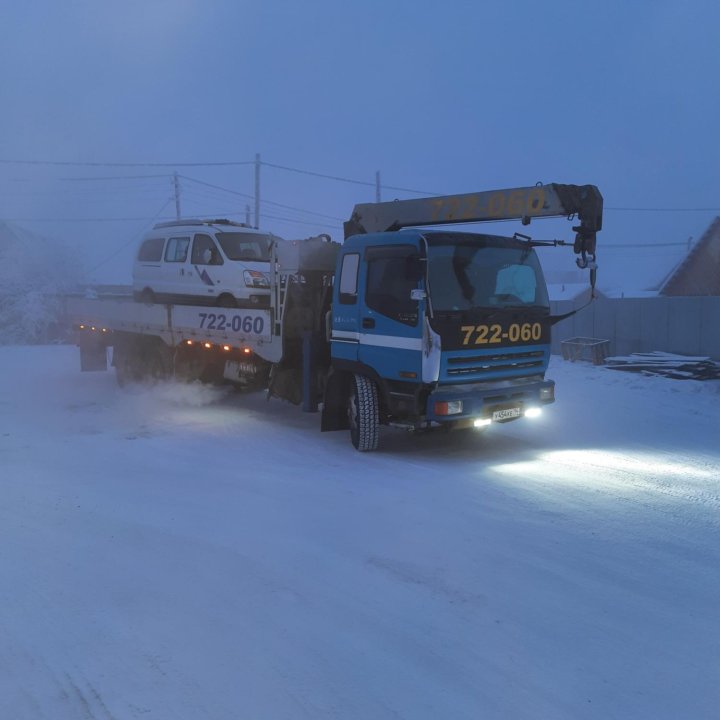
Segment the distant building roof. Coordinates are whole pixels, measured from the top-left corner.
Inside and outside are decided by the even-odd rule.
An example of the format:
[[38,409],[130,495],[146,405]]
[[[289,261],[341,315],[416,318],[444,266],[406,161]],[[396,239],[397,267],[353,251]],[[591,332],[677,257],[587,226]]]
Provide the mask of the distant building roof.
[[632,289],[614,288],[612,289],[607,289],[603,290],[603,294],[607,297],[612,299],[631,298],[639,298],[658,297],[658,291],[654,290]]
[[720,217],[716,217],[697,243],[660,286],[659,294],[667,296],[681,296],[720,295]]
[[[549,298],[552,301],[575,300],[586,295],[589,299],[590,289],[589,281],[582,283],[550,283],[547,285]],[[596,287],[595,296],[605,296],[605,292],[599,292]]]

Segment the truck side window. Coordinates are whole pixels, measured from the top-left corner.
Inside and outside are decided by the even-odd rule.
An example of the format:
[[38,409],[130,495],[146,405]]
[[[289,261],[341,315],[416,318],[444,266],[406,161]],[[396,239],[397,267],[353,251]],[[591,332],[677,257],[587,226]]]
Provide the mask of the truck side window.
[[411,265],[411,256],[388,256],[369,260],[368,265],[366,303],[368,307],[398,322],[416,327],[418,319],[418,302],[411,299],[411,291],[418,287],[418,278],[416,273],[410,271]]
[[165,253],[165,262],[185,262],[188,252],[190,241],[190,237],[175,237],[169,239],[167,245]]
[[164,245],[164,238],[149,238],[142,243],[138,252],[138,261],[143,262],[160,262],[162,258],[162,253]]
[[194,238],[191,259],[192,264],[203,265],[222,265],[224,262],[214,242],[210,236],[205,234],[196,234]]
[[348,254],[343,257],[340,276],[339,298],[340,304],[355,304],[357,300],[358,272],[360,254]]

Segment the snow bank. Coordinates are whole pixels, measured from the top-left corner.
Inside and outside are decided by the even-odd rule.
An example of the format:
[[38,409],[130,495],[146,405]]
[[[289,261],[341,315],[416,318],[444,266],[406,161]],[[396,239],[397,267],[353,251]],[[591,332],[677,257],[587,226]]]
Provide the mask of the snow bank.
[[166,384],[119,390],[110,373],[79,374],[74,347],[0,348],[0,461],[2,549],[0,553],[0,717],[16,720],[95,718],[287,718],[512,720],[715,719],[720,705],[720,573],[720,453],[717,442],[719,383],[646,378],[553,359],[550,373],[558,382],[558,400],[537,423],[517,422],[476,434],[411,436],[395,430],[383,434],[381,452],[363,455],[354,452],[345,433],[318,433],[318,419],[284,403],[218,389]]

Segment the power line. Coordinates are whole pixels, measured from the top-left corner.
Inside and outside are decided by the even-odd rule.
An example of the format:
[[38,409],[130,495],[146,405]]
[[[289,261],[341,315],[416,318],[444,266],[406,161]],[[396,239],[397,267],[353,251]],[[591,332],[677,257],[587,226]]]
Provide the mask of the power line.
[[157,178],[171,179],[172,175],[162,174],[145,174],[143,175],[136,175],[132,176],[130,175],[108,176],[86,177],[72,177],[56,178],[60,181],[69,181],[73,182],[86,181],[96,181],[119,180],[131,180]]
[[[53,161],[47,160],[32,160],[0,159],[0,164],[10,165],[89,167],[205,167],[259,165],[273,168],[347,183],[376,187],[376,182],[366,181],[332,175],[255,160],[243,161],[199,162],[190,163],[184,162],[167,163],[151,162],[136,163],[120,162]],[[383,188],[416,194],[432,196],[438,193],[389,185],[383,185]]]
[[[285,222],[316,227],[326,227],[339,229],[339,226],[325,223],[281,217],[280,216],[264,214],[263,217]],[[235,211],[231,212],[225,212],[222,211],[218,212],[203,213],[208,217],[218,218],[219,217],[240,217],[245,216],[246,212],[239,212]]]
[[105,218],[1,218],[5,221],[10,222],[131,222],[144,221],[150,219],[146,216],[144,217]]
[[651,249],[659,247],[681,246],[688,247],[688,242],[687,241],[659,243],[642,243],[620,244],[603,244],[602,246],[603,250],[612,249],[643,248],[647,249]]
[[154,217],[149,219],[145,218],[144,220],[148,221],[147,224],[140,233],[138,233],[128,241],[124,243],[114,252],[89,270],[87,271],[87,275],[93,272],[116,256],[129,245],[138,241],[145,228],[158,220],[161,214],[169,204],[173,201],[174,197],[168,197]]
[[97,167],[200,167],[223,166],[232,166],[253,165],[256,161],[232,161],[210,162],[176,162],[172,163],[148,162],[137,163],[121,162],[92,162],[70,161],[26,160],[0,159],[0,164],[7,165],[26,165],[37,166],[41,165],[52,166]]
[[720,208],[679,208],[657,207],[653,208],[643,207],[636,208],[630,207],[605,207],[604,210],[619,211],[646,212],[720,212]]
[[261,164],[272,168],[323,178],[343,182],[367,186],[375,187],[375,183],[371,182],[352,179],[319,173],[312,171],[305,170],[261,161]]
[[[260,164],[273,168],[326,179],[365,186],[376,187],[376,182],[366,181],[338,176],[330,175],[302,169],[285,166],[277,164],[269,163],[262,161]],[[412,189],[388,185],[382,185],[383,189],[389,189],[430,196],[438,194],[432,192],[421,190]]]
[[[257,160],[208,162],[144,162],[140,163],[118,162],[97,162],[0,159],[0,164],[7,165],[94,167],[211,167],[259,165],[290,172],[368,187],[377,187],[374,182],[334,175]],[[664,213],[683,212],[720,212],[720,207],[647,207],[605,206],[604,210],[623,212],[660,212]],[[163,175],[139,175],[137,176],[112,176],[88,178],[59,178],[60,180],[75,181],[86,181],[167,177]],[[384,189],[429,196],[439,195],[439,193],[391,185],[382,185]],[[186,179],[253,200],[253,195],[234,191],[187,177],[181,176]],[[311,211],[284,206],[286,208],[334,219],[338,218]],[[265,202],[283,207],[282,203]]]
[[[285,218],[278,216],[264,214],[263,217],[273,219],[277,221],[314,227],[322,227],[336,229],[340,229],[340,226],[326,223],[306,221],[294,219]],[[240,213],[234,213],[234,215],[240,215]]]
[[246,198],[253,199],[255,196],[248,194],[233,190],[220,186],[203,181],[198,180],[184,175],[177,176],[182,179],[186,180],[208,187],[226,192],[235,195]]
[[271,205],[290,210],[309,214],[318,216],[324,218],[344,222],[346,218],[339,217],[295,207],[272,201],[266,200],[262,200],[266,204]]
[[[343,218],[301,208],[299,208],[268,200],[263,200],[260,202],[267,204],[291,210],[319,216],[328,219],[344,221]],[[181,178],[202,185],[229,193],[235,195],[246,198],[254,199],[253,195],[240,192],[202,181],[182,175],[180,175]]]
[[93,198],[112,196],[125,195],[132,193],[165,192],[167,189],[166,185],[146,184],[118,185],[110,187],[106,186],[93,186],[89,187],[73,186],[64,186],[60,188],[31,190],[24,188],[2,192],[3,198],[18,197],[35,197],[40,198],[49,197],[58,198],[62,197]]

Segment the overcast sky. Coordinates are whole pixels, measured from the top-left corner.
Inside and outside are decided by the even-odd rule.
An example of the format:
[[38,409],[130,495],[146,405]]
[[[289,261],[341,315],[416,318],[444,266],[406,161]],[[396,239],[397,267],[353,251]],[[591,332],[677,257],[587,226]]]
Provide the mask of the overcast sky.
[[[280,2],[276,0],[86,0],[4,2],[0,6],[0,217],[84,250],[86,267],[97,280],[129,280],[132,253],[138,236],[154,217],[173,217],[172,171],[181,174],[181,210],[187,216],[230,214],[241,221],[253,193],[253,165],[183,167],[181,163],[251,162],[259,152],[264,162],[371,183],[379,169],[383,184],[442,194],[554,182],[598,185],[606,200],[605,224],[599,238],[600,278],[611,284],[648,285],[682,256],[688,236],[699,237],[717,212],[640,212],[612,208],[720,208],[719,4],[711,1],[581,2],[426,2],[398,0]],[[374,200],[374,188],[262,166],[263,203],[261,225],[287,238],[327,231],[341,240],[341,223],[355,203]],[[163,167],[103,167],[17,163],[8,161],[169,164]],[[569,224],[545,226],[541,221],[531,225],[533,237],[571,236]],[[418,196],[406,192],[383,189],[383,199]],[[82,217],[94,222],[39,222]],[[323,218],[280,205],[321,213]]]

